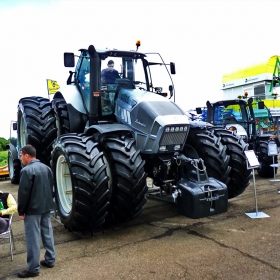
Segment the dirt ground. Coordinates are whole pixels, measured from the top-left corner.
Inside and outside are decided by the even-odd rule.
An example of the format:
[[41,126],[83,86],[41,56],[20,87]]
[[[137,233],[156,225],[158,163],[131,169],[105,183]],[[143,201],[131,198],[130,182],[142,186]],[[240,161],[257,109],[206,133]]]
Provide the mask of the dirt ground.
[[[194,220],[178,215],[175,204],[152,200],[148,200],[141,215],[137,218],[116,228],[110,228],[103,231],[98,230],[91,236],[84,237],[67,231],[59,222],[53,219],[53,225],[57,255],[57,260],[54,268],[50,269],[41,267],[39,279],[168,279],[202,279],[206,280],[227,279],[257,280],[262,279],[270,280],[280,279],[280,263],[279,259],[280,235],[279,229],[280,215],[280,195],[278,191],[280,182],[271,182],[267,179],[261,179],[256,175],[257,208],[254,192],[253,179],[245,192],[238,197],[230,200],[228,212],[220,215]],[[26,268],[26,256],[25,239],[23,223],[15,214],[12,226],[15,240],[14,261],[10,259],[8,242],[0,243],[0,279],[12,279],[17,278],[16,273]],[[9,180],[0,179],[0,190],[11,192],[17,200],[18,185],[12,185]],[[264,218],[259,218],[263,212],[270,217]],[[248,213],[253,213],[253,218],[249,217]],[[41,254],[42,260],[44,253],[43,248]]]

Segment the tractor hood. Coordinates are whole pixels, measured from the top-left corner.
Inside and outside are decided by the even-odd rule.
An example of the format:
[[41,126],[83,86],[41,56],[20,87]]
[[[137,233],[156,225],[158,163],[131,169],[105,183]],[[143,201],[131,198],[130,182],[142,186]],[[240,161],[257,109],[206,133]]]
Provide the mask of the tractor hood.
[[125,123],[132,127],[132,128],[143,132],[144,133],[150,133],[150,130],[154,123],[154,122],[158,122],[162,126],[173,124],[189,124],[188,118],[186,114],[178,105],[166,98],[160,95],[154,93],[136,89],[121,89],[119,93],[116,101],[116,105],[115,114],[117,118],[120,122]]
[[160,145],[165,145],[169,147],[168,151],[172,150],[174,145],[178,145],[182,148],[186,140],[189,129],[189,119],[185,112],[177,105],[172,101],[158,94],[136,89],[127,89],[121,88],[116,99],[115,114],[118,121],[129,126],[134,132],[138,147],[144,152],[155,152],[159,149]]

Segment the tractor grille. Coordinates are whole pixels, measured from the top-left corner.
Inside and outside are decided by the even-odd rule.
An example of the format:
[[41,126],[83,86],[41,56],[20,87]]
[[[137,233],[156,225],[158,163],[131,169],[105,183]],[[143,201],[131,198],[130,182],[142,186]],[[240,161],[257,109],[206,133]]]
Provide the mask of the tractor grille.
[[164,134],[162,139],[160,145],[168,145],[183,144],[185,140],[186,135],[187,136],[186,132],[179,132],[177,133],[166,133]]

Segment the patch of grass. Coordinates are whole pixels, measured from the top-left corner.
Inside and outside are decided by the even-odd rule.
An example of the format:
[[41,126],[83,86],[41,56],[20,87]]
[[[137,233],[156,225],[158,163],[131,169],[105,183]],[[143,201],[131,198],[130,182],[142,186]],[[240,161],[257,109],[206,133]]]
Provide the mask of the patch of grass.
[[8,151],[0,151],[0,167],[5,165],[8,164]]

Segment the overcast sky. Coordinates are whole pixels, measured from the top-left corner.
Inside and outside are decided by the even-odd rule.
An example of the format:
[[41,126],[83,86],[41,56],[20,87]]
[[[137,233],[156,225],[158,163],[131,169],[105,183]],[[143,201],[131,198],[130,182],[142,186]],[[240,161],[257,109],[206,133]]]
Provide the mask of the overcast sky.
[[279,20],[280,1],[236,0],[170,0],[166,1],[150,0],[75,0],[0,0],[0,79],[1,83],[0,118],[0,137],[9,138],[11,120],[16,120],[18,100],[27,96],[40,96],[47,97],[46,79],[55,79],[61,85],[66,84],[69,69],[63,67],[63,52],[78,52],[79,48],[87,48],[91,43],[98,48],[135,49],[135,40],[141,40],[140,52],[159,52],[166,62],[175,62],[177,74],[173,76],[176,92],[176,100],[181,107],[186,110],[200,106],[204,106],[207,100],[215,101],[221,98],[222,76],[238,69],[262,62],[266,62],[272,55],[280,55],[278,27]]

